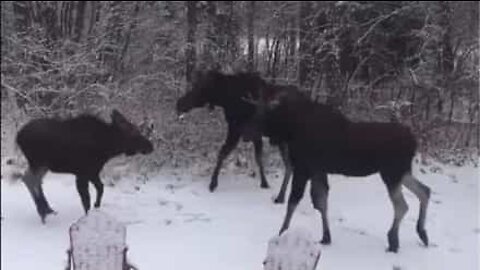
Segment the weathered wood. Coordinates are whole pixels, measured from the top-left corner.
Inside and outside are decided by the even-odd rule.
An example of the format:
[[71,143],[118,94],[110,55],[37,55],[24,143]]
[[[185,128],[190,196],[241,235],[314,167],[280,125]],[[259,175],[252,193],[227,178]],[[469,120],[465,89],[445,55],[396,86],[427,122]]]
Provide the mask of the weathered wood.
[[102,270],[117,270],[130,269],[126,262],[126,257],[127,247],[125,242],[126,236],[126,227],[111,217],[98,210],[93,210],[73,224],[70,228],[70,236],[71,248],[69,251],[70,258],[69,265],[71,268],[66,269],[83,270],[91,269]]
[[319,241],[315,241],[313,235],[304,229],[296,228],[285,231],[282,235],[271,238],[268,244],[267,256],[264,262],[264,270],[314,270],[318,263],[321,253]]

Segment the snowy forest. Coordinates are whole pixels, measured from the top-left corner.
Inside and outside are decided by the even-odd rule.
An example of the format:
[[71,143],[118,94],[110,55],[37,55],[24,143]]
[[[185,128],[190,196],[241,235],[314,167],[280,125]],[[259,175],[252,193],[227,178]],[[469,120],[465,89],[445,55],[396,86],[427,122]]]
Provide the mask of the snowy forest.
[[[53,2],[31,1],[2,1],[2,62],[2,123],[22,123],[35,116],[66,116],[87,112],[101,115],[108,114],[113,107],[126,108],[138,124],[148,120],[154,124],[157,152],[154,167],[183,165],[196,161],[195,156],[206,160],[216,158],[216,151],[210,151],[222,141],[223,120],[217,110],[215,116],[199,111],[188,125],[177,123],[173,104],[186,90],[194,69],[219,69],[225,72],[256,71],[271,82],[296,84],[314,100],[336,106],[353,120],[399,121],[412,127],[421,143],[421,153],[445,162],[463,164],[470,161],[469,157],[478,153],[478,96],[479,24],[478,3],[472,2],[310,2],[266,1],[258,2],[236,1],[157,1],[153,2],[103,1],[59,1]],[[6,135],[16,131],[17,126],[2,129],[2,147]]]
[[[245,269],[262,261],[266,246],[249,247],[243,240],[243,236],[264,241],[278,231],[285,209],[284,205],[274,206],[268,196],[276,192],[283,168],[278,150],[264,142],[264,160],[267,177],[273,185],[268,194],[258,188],[258,174],[252,145],[242,142],[224,164],[225,186],[220,179],[221,193],[208,193],[207,185],[227,131],[222,110],[201,108],[191,112],[181,122],[175,110],[177,100],[191,89],[195,71],[215,70],[230,74],[241,72],[256,72],[269,83],[295,85],[315,102],[334,106],[352,121],[396,122],[410,127],[419,143],[417,169],[428,179],[448,179],[439,186],[433,202],[437,241],[429,259],[448,258],[444,268],[432,268],[411,250],[420,248],[401,237],[404,251],[400,260],[386,256],[380,247],[375,247],[380,262],[363,259],[342,265],[328,260],[352,252],[341,232],[355,234],[353,248],[361,249],[365,258],[369,256],[361,244],[368,235],[383,239],[390,220],[391,210],[385,190],[379,183],[371,184],[387,207],[384,212],[386,223],[371,226],[350,207],[341,214],[341,190],[333,191],[332,222],[343,229],[333,230],[336,241],[345,243],[340,250],[329,250],[322,256],[327,262],[316,269],[375,269],[376,265],[397,269],[448,269],[464,262],[465,269],[479,264],[477,256],[480,229],[478,225],[478,193],[473,193],[478,187],[478,166],[480,151],[479,72],[480,68],[479,5],[477,1],[84,1],[1,1],[1,131],[2,171],[6,163],[15,163],[23,158],[14,140],[19,128],[32,119],[42,117],[66,118],[88,113],[110,121],[111,110],[117,109],[143,131],[148,129],[155,149],[150,155],[112,160],[102,174],[104,184],[141,192],[142,185],[155,180],[159,173],[165,181],[150,185],[161,185],[163,198],[158,199],[153,191],[146,193],[144,200],[133,199],[117,190],[118,197],[107,197],[106,209],[132,226],[159,225],[180,230],[184,242],[189,231],[175,224],[200,224],[192,230],[206,235],[192,241],[209,242],[208,236],[228,234],[226,219],[235,216],[223,208],[214,213],[215,196],[248,221],[250,213],[232,201],[251,209],[260,207],[254,219],[265,213],[269,218],[258,232],[217,241],[221,250],[237,242],[244,251],[228,254],[222,267],[215,259],[194,256],[199,265],[187,261],[168,263],[168,252],[163,255],[165,269]],[[5,188],[2,172],[2,206],[2,230],[2,266],[21,266],[21,243],[15,244],[14,236],[38,229],[38,224],[8,227],[10,209],[31,209],[31,220],[21,216],[21,222],[37,222],[31,200],[22,186],[18,188],[24,202],[20,207],[15,200],[16,187]],[[453,198],[459,201],[453,209],[463,209],[465,217],[473,209],[477,214],[458,220],[475,227],[461,227],[454,238],[461,247],[441,245],[455,219],[440,208]],[[134,261],[145,269],[156,269],[155,254],[146,255],[147,247],[142,246],[148,235],[133,227],[130,245]],[[70,213],[65,207],[56,218],[65,227],[83,213],[72,181],[70,198],[58,192],[77,212]],[[167,209],[160,222],[153,218],[153,206],[137,210],[131,203],[136,200],[148,204]],[[306,225],[317,228],[320,220],[309,204],[307,214],[298,214]],[[59,267],[63,264],[66,232],[54,238],[60,242],[61,259],[53,259],[45,265]],[[161,236],[179,257],[182,251],[172,233],[163,230]],[[197,173],[202,180],[173,180],[173,171],[185,179],[186,174]],[[404,226],[413,243],[416,236],[412,226]],[[363,191],[361,182],[339,184],[338,190],[351,184]],[[219,230],[204,227],[221,219]],[[193,254],[202,245],[193,243],[187,250]],[[353,198],[361,200],[353,190],[343,190]],[[473,167],[462,180],[465,165]],[[237,199],[224,192],[241,192]],[[208,202],[198,202],[195,196],[206,197]],[[127,184],[118,179],[129,178],[136,179]],[[455,177],[447,168],[461,171]],[[193,212],[189,220],[181,211]],[[459,182],[463,185],[451,189],[450,184]],[[3,245],[14,245],[6,254]],[[245,185],[235,178],[249,178]],[[439,218],[451,222],[441,226]],[[212,253],[219,252],[215,247],[207,247]],[[473,239],[462,241],[468,233]],[[4,238],[5,231],[11,234],[10,238]],[[63,185],[52,187],[63,191]],[[48,248],[35,243],[38,249]],[[433,180],[426,180],[434,188]],[[347,218],[358,218],[357,223]],[[358,211],[367,211],[359,206]]]

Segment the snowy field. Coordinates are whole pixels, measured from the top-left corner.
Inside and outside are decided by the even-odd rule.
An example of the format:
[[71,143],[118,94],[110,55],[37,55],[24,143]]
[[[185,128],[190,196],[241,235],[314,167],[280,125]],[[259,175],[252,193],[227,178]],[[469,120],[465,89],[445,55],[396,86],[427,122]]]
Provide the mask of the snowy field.
[[[194,174],[188,171],[165,171],[145,184],[135,183],[124,178],[115,188],[106,186],[102,210],[127,224],[127,238],[129,260],[140,269],[185,270],[219,269],[224,270],[260,270],[265,257],[268,240],[278,232],[287,206],[273,204],[272,199],[280,184],[282,173],[267,175],[273,188],[266,190],[260,189],[258,179],[226,172],[220,175],[218,190],[213,194],[208,191],[209,174]],[[423,247],[414,230],[418,212],[418,202],[410,192],[404,191],[410,208],[400,228],[400,249],[398,254],[386,253],[386,233],[392,221],[392,208],[385,189],[378,174],[365,178],[348,178],[336,175],[330,176],[330,218],[333,244],[329,247],[322,246],[322,253],[317,269],[328,270],[359,269],[374,270],[400,269],[404,270],[445,269],[472,270],[479,269],[480,240],[479,209],[479,169],[469,168],[454,169],[445,167],[438,173],[414,171],[419,179],[431,187],[433,192],[426,225],[431,243],[430,248]],[[84,214],[72,175],[50,174],[45,177],[44,188],[47,199],[59,215],[47,217],[47,225],[42,225],[26,188],[19,182],[12,183],[1,180],[1,194],[2,223],[1,230],[1,269],[9,270],[46,269],[63,269],[67,260],[66,251],[69,245],[68,227]],[[292,221],[292,228],[299,226],[308,228],[319,240],[321,236],[320,215],[311,207],[308,186],[307,192]],[[92,197],[96,194],[91,186]]]

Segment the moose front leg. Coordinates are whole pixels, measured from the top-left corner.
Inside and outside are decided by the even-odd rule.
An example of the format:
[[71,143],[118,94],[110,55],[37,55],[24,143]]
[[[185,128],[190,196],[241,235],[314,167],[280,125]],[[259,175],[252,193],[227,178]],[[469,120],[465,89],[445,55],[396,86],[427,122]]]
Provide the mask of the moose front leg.
[[95,186],[96,190],[96,200],[94,206],[96,208],[100,207],[102,198],[104,191],[104,186],[98,174],[97,174],[91,178],[91,181],[94,186]]
[[281,187],[279,192],[277,196],[274,201],[276,203],[280,203],[278,204],[284,203],[285,196],[287,187],[292,174],[292,167],[290,162],[288,150],[288,146],[285,144],[281,144],[280,143],[279,148],[281,155],[285,168],[285,172]]
[[212,193],[215,190],[218,184],[218,176],[224,160],[229,156],[232,151],[237,145],[239,141],[240,137],[240,133],[235,129],[229,128],[227,138],[218,155],[217,160],[216,166],[213,173],[209,187],[209,189]]
[[81,200],[85,213],[89,213],[88,212],[90,208],[90,196],[88,188],[88,177],[82,176],[77,176],[76,180],[76,184],[77,190],[80,196]]
[[261,179],[261,188],[269,188],[269,185],[266,179],[264,172],[264,168],[262,159],[263,149],[263,144],[261,138],[256,140],[252,143],[254,143],[255,157],[257,165],[258,165]]

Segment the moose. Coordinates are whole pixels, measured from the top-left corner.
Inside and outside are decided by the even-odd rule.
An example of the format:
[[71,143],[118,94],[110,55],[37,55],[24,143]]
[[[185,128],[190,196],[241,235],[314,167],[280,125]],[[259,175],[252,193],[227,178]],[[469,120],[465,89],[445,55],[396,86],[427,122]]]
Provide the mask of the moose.
[[431,190],[412,175],[411,164],[417,148],[415,137],[408,128],[398,123],[366,122],[352,122],[337,110],[330,106],[316,103],[299,91],[281,89],[274,85],[266,85],[256,99],[250,97],[250,103],[256,106],[256,114],[246,126],[242,135],[244,141],[256,140],[264,134],[288,145],[290,159],[293,169],[293,176],[291,192],[289,196],[286,215],[280,230],[280,234],[288,228],[293,214],[300,200],[302,199],[307,181],[311,179],[311,198],[314,208],[321,213],[323,232],[321,244],[331,244],[331,238],[328,217],[327,201],[329,189],[327,174],[337,174],[358,177],[379,173],[387,189],[389,197],[393,205],[394,215],[393,222],[387,234],[389,252],[397,252],[399,247],[398,233],[400,223],[409,208],[402,193],[402,185],[411,191],[420,200],[420,208],[416,231],[424,245],[428,246],[429,241],[425,227],[426,214]]
[[[234,74],[225,74],[215,70],[209,70],[207,71],[196,71],[193,76],[192,89],[183,96],[178,99],[176,105],[176,111],[180,118],[186,113],[195,108],[207,106],[211,109],[217,106],[222,108],[228,125],[228,130],[227,137],[218,154],[215,168],[212,175],[209,189],[212,193],[217,187],[218,183],[218,176],[223,162],[230,154],[237,145],[241,137],[242,131],[245,125],[255,113],[255,106],[244,100],[248,97],[254,97],[258,96],[258,89],[262,88],[263,81],[258,73],[250,72],[242,72]],[[262,160],[262,152],[263,147],[262,138],[259,137],[252,140],[254,147],[256,162],[259,168],[262,188],[268,188],[269,186],[265,176]],[[270,144],[278,146],[286,169],[284,178],[288,180],[291,175],[291,171],[287,156],[288,156],[288,150],[285,144],[279,143],[271,139]],[[283,195],[277,197],[275,202],[279,203],[283,202]],[[284,180],[284,184],[289,182]]]
[[42,118],[31,120],[18,131],[16,138],[16,142],[26,158],[28,163],[28,167],[23,177],[24,182],[35,204],[42,223],[45,223],[45,216],[56,213],[50,206],[45,197],[42,186],[42,180],[47,171],[62,173],[70,173],[76,175],[76,187],[81,199],[82,204],[86,214],[90,208],[90,197],[88,187],[90,181],[96,189],[96,200],[94,205],[96,208],[100,207],[104,188],[99,176],[103,167],[111,158],[123,154],[130,156],[140,153],[149,155],[153,150],[153,144],[145,137],[141,133],[137,127],[131,123],[118,111],[114,109],[111,114],[112,123],[107,123],[95,116],[84,114],[68,119]]

